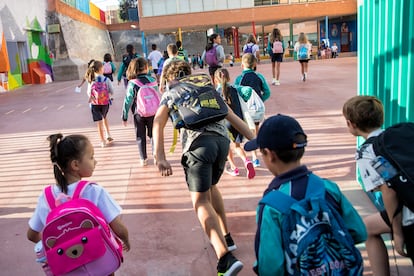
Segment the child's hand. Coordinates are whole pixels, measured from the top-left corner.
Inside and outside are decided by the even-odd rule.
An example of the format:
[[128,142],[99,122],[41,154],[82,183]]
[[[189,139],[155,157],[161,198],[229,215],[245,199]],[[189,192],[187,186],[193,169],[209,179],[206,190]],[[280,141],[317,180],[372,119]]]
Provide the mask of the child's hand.
[[123,243],[122,247],[123,245],[123,250],[127,252],[131,251],[130,250],[130,244],[128,239],[125,243],[124,241]]

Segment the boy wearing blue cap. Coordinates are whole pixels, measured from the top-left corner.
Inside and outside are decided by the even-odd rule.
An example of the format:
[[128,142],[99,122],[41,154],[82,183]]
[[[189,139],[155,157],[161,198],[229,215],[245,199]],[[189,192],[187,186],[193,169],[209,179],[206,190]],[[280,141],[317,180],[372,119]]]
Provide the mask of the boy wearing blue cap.
[[[258,225],[255,240],[256,261],[253,268],[257,275],[292,275],[296,273],[305,273],[311,275],[316,275],[320,272],[326,275],[337,272],[343,272],[348,275],[362,275],[362,259],[354,244],[364,242],[367,236],[365,227],[361,217],[342,193],[336,183],[320,178],[312,173],[306,166],[300,163],[307,144],[307,137],[299,123],[294,118],[279,114],[266,119],[260,128],[256,139],[251,140],[245,144],[244,149],[248,151],[259,149],[262,154],[262,158],[268,169],[275,177],[268,186],[258,206],[256,218]],[[286,218],[291,218],[296,206],[312,209],[315,198],[323,212],[316,211],[315,217],[309,218],[309,213],[305,214],[293,223],[294,228],[288,228],[287,224],[292,223]],[[309,246],[322,244],[321,237],[330,244],[332,236],[340,240],[345,244],[349,243],[348,247],[342,248],[337,244],[338,250],[327,251],[327,245],[323,244],[324,253],[319,252],[320,248],[315,248],[313,253]],[[331,232],[324,230],[313,238],[317,241],[307,245],[306,249],[302,251],[301,247],[305,244],[301,238],[309,238],[312,228],[318,228],[316,224],[324,225],[329,228]],[[321,262],[315,265],[315,261],[312,254],[323,256]],[[335,236],[334,222],[339,221],[336,233],[341,232],[342,237]],[[330,254],[337,255],[337,260],[330,258]],[[348,259],[353,259],[353,264],[349,266]],[[348,256],[341,250],[348,250]],[[303,204],[312,204],[311,208]]]

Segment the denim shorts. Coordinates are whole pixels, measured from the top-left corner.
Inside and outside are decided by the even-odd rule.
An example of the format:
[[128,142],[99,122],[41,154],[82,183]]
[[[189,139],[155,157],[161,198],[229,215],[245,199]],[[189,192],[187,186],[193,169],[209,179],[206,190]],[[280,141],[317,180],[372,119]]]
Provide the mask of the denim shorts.
[[181,159],[181,163],[184,169],[187,184],[190,192],[207,192],[212,186],[217,184],[224,170],[225,165],[229,148],[229,142],[228,138],[212,132],[208,132],[199,136],[191,145],[188,151],[183,154]]

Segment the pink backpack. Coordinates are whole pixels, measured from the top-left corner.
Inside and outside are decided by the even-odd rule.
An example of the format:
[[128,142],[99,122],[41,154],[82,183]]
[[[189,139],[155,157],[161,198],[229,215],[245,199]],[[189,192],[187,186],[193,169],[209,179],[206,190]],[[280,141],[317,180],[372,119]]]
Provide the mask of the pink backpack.
[[112,67],[110,62],[104,62],[103,67],[103,73],[106,74],[110,74],[114,73],[112,71]]
[[133,79],[132,82],[139,87],[136,96],[136,112],[142,117],[149,117],[155,115],[160,103],[160,98],[158,93],[156,89],[157,85],[156,81],[144,84],[138,79]]
[[55,198],[52,192],[52,186],[46,187],[44,191],[47,202],[51,210],[47,217],[45,227],[42,233],[42,239],[43,247],[46,253],[47,261],[54,275],[94,275],[99,276],[111,274],[119,268],[123,260],[122,255],[122,244],[112,232],[109,226],[101,212],[95,204],[88,200],[80,197],[81,193],[88,184],[93,184],[86,181],[80,181],[75,190],[72,199],[62,203],[59,201],[60,197]]
[[272,46],[273,53],[283,53],[283,45],[281,41],[276,40],[276,41],[273,42],[273,48]]
[[104,77],[102,81],[102,77],[98,76],[91,86],[91,90],[90,103],[94,105],[108,105],[110,102],[108,87],[106,83],[107,77]]

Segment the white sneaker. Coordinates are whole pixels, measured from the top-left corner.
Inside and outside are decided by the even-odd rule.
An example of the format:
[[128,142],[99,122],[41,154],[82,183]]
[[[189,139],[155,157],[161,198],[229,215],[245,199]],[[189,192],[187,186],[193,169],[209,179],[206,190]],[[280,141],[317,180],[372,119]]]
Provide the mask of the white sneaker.
[[141,159],[140,161],[140,165],[143,166],[147,166],[147,159]]
[[277,81],[274,77],[272,80],[272,84],[271,82],[272,85],[276,85]]
[[280,81],[278,80],[276,80],[275,85],[278,86],[280,85]]

